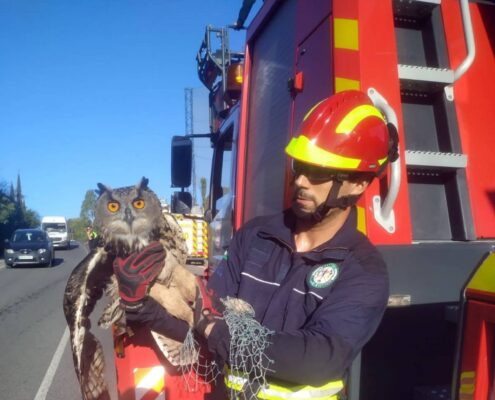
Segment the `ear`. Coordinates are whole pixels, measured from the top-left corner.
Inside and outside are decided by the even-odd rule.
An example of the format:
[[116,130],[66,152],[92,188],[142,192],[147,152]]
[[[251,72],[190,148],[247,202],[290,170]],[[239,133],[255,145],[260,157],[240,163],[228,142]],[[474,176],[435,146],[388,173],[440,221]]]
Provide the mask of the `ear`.
[[99,198],[104,192],[111,192],[112,190],[110,187],[105,185],[101,183],[97,183],[98,189],[95,190]]
[[351,187],[351,191],[350,194],[359,196],[360,195],[365,191],[369,184],[369,180],[356,180],[358,181],[350,182]]
[[147,178],[143,177],[142,177],[140,181],[136,186],[137,191],[140,192],[140,191],[148,189],[148,184],[149,180]]

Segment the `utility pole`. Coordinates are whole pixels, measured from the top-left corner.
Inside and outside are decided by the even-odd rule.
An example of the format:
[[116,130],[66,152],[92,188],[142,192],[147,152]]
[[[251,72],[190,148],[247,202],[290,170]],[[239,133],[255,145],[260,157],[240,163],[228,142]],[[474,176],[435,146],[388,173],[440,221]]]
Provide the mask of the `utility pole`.
[[[193,110],[193,88],[184,88],[185,100],[185,131],[186,135],[194,135]],[[193,140],[192,153],[192,195],[193,205],[197,205],[196,196],[196,178],[195,163],[194,144]]]

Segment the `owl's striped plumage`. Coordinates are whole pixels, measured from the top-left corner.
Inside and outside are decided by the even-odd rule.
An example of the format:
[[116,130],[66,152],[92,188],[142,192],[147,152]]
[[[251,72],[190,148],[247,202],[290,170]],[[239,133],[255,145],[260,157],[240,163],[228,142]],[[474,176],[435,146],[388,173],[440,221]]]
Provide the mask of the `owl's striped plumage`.
[[190,303],[194,301],[196,294],[194,276],[184,268],[187,252],[186,245],[180,228],[173,216],[162,212],[159,198],[147,187],[148,181],[145,177],[135,186],[113,189],[98,183],[99,195],[96,205],[95,223],[101,234],[97,248],[90,252],[72,272],[67,283],[64,298],[64,312],[69,326],[74,363],[84,400],[105,400],[110,398],[103,374],[104,360],[102,346],[90,331],[91,325],[89,317],[97,302],[105,292],[114,300],[106,309],[100,321],[100,326],[108,327],[113,323],[124,324],[124,313],[119,301],[116,281],[112,266],[115,257],[126,257],[130,254],[142,249],[151,242],[159,240],[164,246],[166,253],[165,264],[156,282],[152,286],[150,295],[163,305],[172,315],[183,319],[192,325],[192,311]]

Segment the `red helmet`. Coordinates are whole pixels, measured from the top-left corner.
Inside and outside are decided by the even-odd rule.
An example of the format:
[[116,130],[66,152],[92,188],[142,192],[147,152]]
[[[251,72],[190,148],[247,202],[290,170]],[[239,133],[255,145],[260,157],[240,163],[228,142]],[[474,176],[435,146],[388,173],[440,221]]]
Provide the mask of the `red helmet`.
[[314,165],[337,170],[379,173],[388,159],[389,149],[389,132],[385,118],[365,93],[353,90],[338,93],[317,103],[305,116],[299,130],[298,136],[291,139],[285,150],[288,155],[297,160]]

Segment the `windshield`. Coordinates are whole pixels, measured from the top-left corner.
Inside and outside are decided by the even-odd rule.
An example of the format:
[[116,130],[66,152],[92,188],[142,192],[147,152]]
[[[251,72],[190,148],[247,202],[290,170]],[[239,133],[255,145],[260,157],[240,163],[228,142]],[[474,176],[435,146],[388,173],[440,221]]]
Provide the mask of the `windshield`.
[[21,232],[14,232],[14,234],[12,240],[13,243],[28,242],[41,242],[45,240],[45,238],[43,232],[37,231],[23,231]]
[[66,232],[66,224],[64,223],[43,223],[42,225],[42,229],[48,232]]

